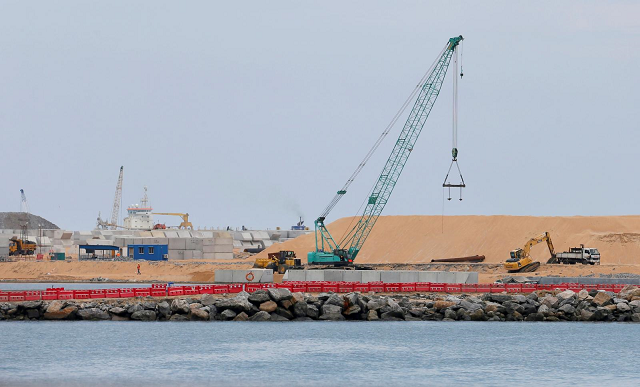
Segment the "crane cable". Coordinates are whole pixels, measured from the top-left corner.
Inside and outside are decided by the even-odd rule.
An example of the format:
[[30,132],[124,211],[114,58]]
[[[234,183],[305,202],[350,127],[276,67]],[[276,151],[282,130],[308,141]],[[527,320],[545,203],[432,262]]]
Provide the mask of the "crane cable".
[[[349,187],[381,144],[385,137],[386,137],[397,121],[423,86],[424,83],[436,65],[439,59],[447,48],[448,43],[442,50],[434,62],[420,80],[416,86],[389,123],[373,146],[359,165],[349,178],[343,187],[327,206],[320,217],[325,218],[344,195]],[[371,190],[375,187],[375,183]]]

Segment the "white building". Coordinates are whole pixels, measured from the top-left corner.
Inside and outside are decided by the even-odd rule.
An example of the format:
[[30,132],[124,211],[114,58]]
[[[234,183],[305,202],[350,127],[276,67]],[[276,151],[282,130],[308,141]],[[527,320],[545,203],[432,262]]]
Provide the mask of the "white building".
[[149,230],[153,229],[154,224],[152,212],[152,208],[148,204],[147,188],[145,185],[144,190],[145,192],[140,204],[131,205],[127,210],[128,216],[124,220],[124,228],[132,230]]

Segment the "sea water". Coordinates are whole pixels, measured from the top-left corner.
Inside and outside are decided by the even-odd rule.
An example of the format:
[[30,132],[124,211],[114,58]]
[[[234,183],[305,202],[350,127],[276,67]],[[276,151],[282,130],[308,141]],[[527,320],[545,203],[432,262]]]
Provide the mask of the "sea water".
[[294,322],[285,323],[219,322],[37,322],[0,322],[0,386],[205,386],[294,386],[493,385],[608,385],[615,386],[640,384],[637,364],[640,324],[615,323],[431,322]]

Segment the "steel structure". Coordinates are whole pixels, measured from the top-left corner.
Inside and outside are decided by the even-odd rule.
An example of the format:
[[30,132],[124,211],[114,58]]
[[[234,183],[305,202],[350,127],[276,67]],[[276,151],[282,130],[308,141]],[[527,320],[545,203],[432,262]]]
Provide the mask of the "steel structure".
[[116,230],[119,220],[119,215],[122,198],[123,169],[122,165],[119,172],[119,177],[117,183],[114,199],[111,218],[110,226],[112,230]]
[[374,187],[370,193],[364,210],[356,225],[352,228],[340,242],[335,241],[324,224],[326,217],[344,195],[348,187],[369,159],[412,98],[413,94],[407,101],[359,166],[349,179],[343,188],[339,190],[325,210],[315,222],[315,228],[316,250],[308,253],[308,264],[317,264],[349,265],[353,263],[383,210],[399,178],[421,132],[440,91],[450,63],[463,37],[459,36],[450,39],[436,61],[420,84],[418,96],[403,128],[383,169]]

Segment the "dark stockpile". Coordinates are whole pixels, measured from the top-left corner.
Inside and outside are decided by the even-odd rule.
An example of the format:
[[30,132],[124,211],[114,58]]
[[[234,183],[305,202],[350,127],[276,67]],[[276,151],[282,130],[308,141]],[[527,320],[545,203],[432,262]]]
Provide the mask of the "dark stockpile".
[[40,227],[43,229],[59,229],[59,227],[53,223],[39,216],[22,212],[0,212],[0,229],[10,229],[19,230],[26,222],[29,229],[36,229]]

